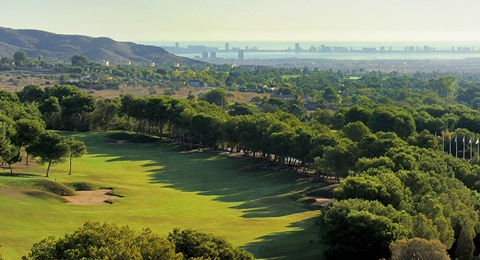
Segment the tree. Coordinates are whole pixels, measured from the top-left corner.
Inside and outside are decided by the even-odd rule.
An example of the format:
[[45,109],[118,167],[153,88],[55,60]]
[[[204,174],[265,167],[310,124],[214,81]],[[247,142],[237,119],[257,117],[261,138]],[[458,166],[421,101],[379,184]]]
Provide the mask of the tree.
[[12,70],[13,68],[13,64],[14,64],[13,60],[10,59],[6,57],[2,57],[1,59],[0,57],[0,70]]
[[344,126],[341,131],[344,137],[348,138],[353,141],[355,142],[359,142],[362,138],[372,133],[371,132],[370,130],[364,123],[360,121],[355,121],[357,122],[351,122]]
[[60,116],[61,106],[60,106],[58,98],[53,96],[50,96],[50,97],[46,99],[40,104],[38,108],[42,114],[42,118],[44,119],[47,128],[51,128],[58,129],[60,126],[59,118]]
[[369,121],[368,125],[373,132],[377,132],[381,131],[386,132],[395,132],[399,137],[406,138],[415,132],[415,122],[411,114],[407,112],[403,111],[398,111],[398,109],[390,106],[383,106],[375,109],[372,114]]
[[434,137],[428,130],[424,130],[419,133],[415,133],[408,138],[407,141],[410,145],[414,145],[422,148],[426,148],[437,149],[440,145],[438,141]]
[[258,112],[258,107],[256,107],[256,106],[243,103],[237,103],[237,102],[234,104],[229,106],[229,109],[228,114],[231,116],[247,115],[251,115],[257,112]]
[[377,201],[368,201],[356,199],[349,199],[331,203],[322,213],[319,222],[319,227],[318,234],[327,247],[325,254],[325,259],[373,259],[388,258],[390,255],[389,244],[399,239],[408,238],[412,232],[411,228],[412,222],[411,216],[403,211],[397,211],[391,206],[385,206]]
[[90,128],[90,130],[100,131],[101,130],[110,130],[114,129],[119,121],[119,113],[121,104],[119,99],[109,100],[100,99],[96,104],[95,108],[92,114]]
[[69,154],[69,145],[65,142],[65,138],[51,131],[46,131],[39,135],[38,139],[32,144],[27,148],[27,151],[34,156],[39,157],[39,163],[43,164],[47,163],[46,177],[48,177],[50,168],[52,164],[60,163],[65,161],[65,157]]
[[378,169],[376,170],[382,173],[377,173],[378,175],[374,176],[370,176],[366,174],[362,174],[358,176],[349,176],[342,181],[342,185],[335,190],[335,198],[340,199],[360,198],[367,200],[376,200],[385,205],[392,205],[397,209],[403,200],[408,200],[408,196],[404,193],[404,188],[399,178],[394,175],[391,171]]
[[23,66],[24,64],[28,59],[28,57],[25,51],[19,50],[14,53],[14,62],[16,66]]
[[337,94],[332,86],[328,86],[324,89],[324,93],[322,95],[323,99],[330,103],[337,102],[341,101],[341,98],[339,94]]
[[[45,123],[39,118],[23,118],[18,120],[15,125],[17,133],[14,139],[15,144],[18,146],[19,150],[23,147],[27,146],[33,143],[36,138],[37,138],[39,134],[45,130]],[[28,164],[28,154],[27,152],[26,161],[27,166]]]
[[29,102],[34,102],[39,103],[43,101],[43,99],[44,91],[37,85],[27,85],[19,92],[17,92],[17,95],[22,103]]
[[192,116],[189,134],[191,136],[192,142],[195,142],[200,145],[201,148],[209,147],[214,147],[217,143],[221,135],[221,119],[215,116],[210,115],[202,113]]
[[10,92],[6,90],[0,90],[0,101],[4,101],[14,103],[20,104],[20,102],[18,96],[14,93]]
[[204,94],[200,95],[200,100],[204,100],[210,103],[214,104],[218,106],[223,107],[227,104],[227,97],[225,91],[222,89],[214,89]]
[[186,229],[182,230],[178,229],[174,229],[168,236],[168,240],[175,245],[175,251],[178,253],[183,253],[184,259],[213,259],[232,260],[239,259],[243,260],[254,259],[253,255],[246,251],[234,247],[224,239],[210,234],[200,232],[190,229]]
[[356,162],[355,167],[357,172],[361,172],[366,171],[370,169],[377,168],[383,168],[393,170],[395,169],[395,163],[390,158],[385,156],[380,156],[382,157],[370,158],[362,157]]
[[93,96],[84,94],[77,94],[68,96],[64,98],[60,103],[62,110],[62,116],[69,120],[73,121],[72,127],[66,127],[70,130],[83,130],[88,127],[85,123],[82,126],[81,123],[82,123],[86,113],[94,111],[95,107],[95,99]]
[[438,78],[432,79],[428,82],[429,87],[434,90],[437,91],[438,95],[444,98],[446,98],[452,95],[455,91],[458,86],[456,77],[451,76],[446,76]]
[[118,227],[114,224],[91,222],[86,222],[83,226],[72,233],[68,234],[61,238],[49,237],[33,245],[31,250],[28,255],[22,258],[27,260],[46,259],[160,259],[158,260],[182,259],[181,253],[175,253],[175,247],[172,243],[156,234],[152,233],[150,229],[145,229],[139,234],[127,226]]
[[71,137],[66,139],[66,142],[69,148],[69,171],[68,175],[71,175],[72,171],[72,158],[78,158],[82,156],[87,152],[87,148],[85,144],[81,141]]
[[19,160],[19,151],[17,147],[11,142],[16,133],[16,130],[13,124],[14,124],[12,119],[1,114],[0,115],[0,160],[4,165],[4,170],[8,164],[11,173],[13,173],[12,169],[11,164]]
[[345,112],[344,116],[347,123],[349,122],[353,122],[360,121],[366,124],[369,122],[371,115],[371,111],[364,108],[360,106],[356,105],[356,106],[351,107]]
[[390,248],[392,255],[391,260],[411,260],[413,259],[418,260],[449,260],[450,258],[447,254],[445,246],[440,241],[436,240],[428,240],[420,238],[412,238],[414,239],[402,240],[398,240],[391,244]]
[[7,164],[8,166],[11,174],[13,174],[13,170],[11,164],[19,161],[20,159],[19,151],[17,147],[15,145],[11,144],[7,144],[0,149],[0,157],[1,161],[5,164],[5,168]]
[[355,155],[357,149],[354,143],[348,139],[343,138],[339,140],[338,144],[333,147],[332,146],[328,146],[323,149],[323,156],[315,158],[315,164],[317,169],[324,169],[330,172],[335,172],[335,180],[338,181],[340,177],[346,177],[350,168],[354,165],[357,159]]
[[72,66],[86,67],[88,65],[89,61],[87,57],[86,56],[78,55],[74,55],[71,60]]

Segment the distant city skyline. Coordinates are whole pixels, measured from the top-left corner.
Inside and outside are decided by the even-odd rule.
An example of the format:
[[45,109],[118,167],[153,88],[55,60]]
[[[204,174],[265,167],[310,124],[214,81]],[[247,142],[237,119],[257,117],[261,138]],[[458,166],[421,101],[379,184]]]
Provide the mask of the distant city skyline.
[[411,0],[396,1],[390,0],[379,1],[375,0],[343,0],[329,1],[307,0],[250,0],[234,1],[212,0],[195,1],[191,0],[165,0],[159,1],[149,0],[129,1],[125,0],[79,1],[49,0],[37,1],[17,0],[2,2],[2,15],[0,19],[0,26],[18,29],[39,29],[61,34],[78,34],[96,37],[104,36],[123,41],[291,41],[295,42],[310,41],[377,41],[388,42],[397,41],[428,42],[480,42],[480,17],[477,10],[480,4],[473,0],[441,1],[425,0],[421,1]]

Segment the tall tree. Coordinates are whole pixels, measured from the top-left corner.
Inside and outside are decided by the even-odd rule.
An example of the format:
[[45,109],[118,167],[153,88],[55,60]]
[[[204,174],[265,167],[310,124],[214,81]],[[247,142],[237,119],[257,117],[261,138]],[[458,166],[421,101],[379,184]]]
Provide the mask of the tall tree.
[[[37,118],[22,118],[16,122],[15,126],[17,131],[14,141],[20,151],[22,147],[28,146],[33,143],[35,139],[39,136],[39,134],[45,130],[45,123],[41,119]],[[28,164],[28,158],[29,156],[27,152],[26,161],[27,166]]]
[[60,163],[65,161],[66,156],[68,156],[69,150],[69,145],[65,142],[65,138],[52,131],[47,131],[41,134],[40,134],[37,140],[27,148],[27,151],[34,156],[39,157],[39,162],[42,164],[47,164],[46,178],[48,177],[50,168],[52,164]]
[[72,158],[78,158],[82,156],[87,152],[87,148],[85,144],[81,141],[71,137],[66,139],[66,142],[68,146],[70,151],[69,154],[69,171],[68,175],[71,175],[72,171]]
[[83,94],[77,94],[66,97],[59,103],[62,107],[62,116],[69,118],[72,122],[73,127],[67,127],[67,129],[72,130],[83,130],[89,127],[83,121],[86,113],[94,111],[95,107],[95,99],[93,96],[81,93]]
[[16,146],[11,142],[16,133],[16,129],[15,129],[13,120],[10,118],[0,113],[0,160],[4,165],[4,170],[8,164],[11,173],[13,173],[12,166],[11,168],[11,163],[15,162],[19,160],[19,151]]

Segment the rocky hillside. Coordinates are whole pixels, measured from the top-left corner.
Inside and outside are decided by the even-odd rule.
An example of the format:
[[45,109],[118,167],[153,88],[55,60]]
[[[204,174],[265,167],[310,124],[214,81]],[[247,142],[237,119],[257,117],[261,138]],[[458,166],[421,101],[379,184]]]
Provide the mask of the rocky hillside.
[[154,62],[158,64],[172,64],[179,63],[184,65],[199,64],[199,61],[176,56],[159,47],[143,45],[127,42],[118,42],[106,37],[96,38],[78,35],[63,35],[37,30],[18,30],[0,27],[0,57],[12,57],[17,50],[23,50],[31,57],[41,56],[47,60],[70,60],[73,55],[82,55],[86,56],[91,60],[95,60],[100,61],[104,60],[116,63],[123,63],[132,62],[137,63]]

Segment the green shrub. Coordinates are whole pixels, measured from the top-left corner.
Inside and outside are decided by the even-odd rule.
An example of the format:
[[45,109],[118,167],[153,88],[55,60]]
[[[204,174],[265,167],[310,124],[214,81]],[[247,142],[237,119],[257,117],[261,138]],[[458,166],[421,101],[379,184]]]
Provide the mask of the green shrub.
[[174,259],[182,259],[181,254],[175,253],[174,245],[166,239],[154,234],[148,229],[144,230],[139,234],[127,226],[118,227],[114,224],[101,223],[95,222],[86,222],[82,227],[70,234],[67,234],[62,238],[49,237],[33,245],[32,249],[28,255],[23,257],[23,259],[114,259],[163,259],[167,260]]
[[175,244],[175,249],[177,253],[183,253],[185,259],[220,259],[224,260],[245,259],[254,259],[254,256],[248,252],[234,247],[224,239],[210,234],[200,232],[190,229],[181,230],[179,229],[173,229],[175,230],[168,235],[168,240]]

